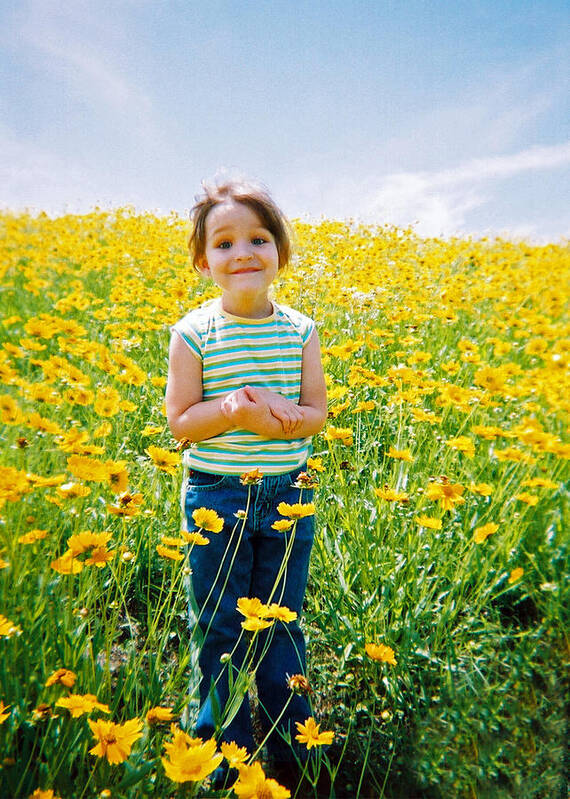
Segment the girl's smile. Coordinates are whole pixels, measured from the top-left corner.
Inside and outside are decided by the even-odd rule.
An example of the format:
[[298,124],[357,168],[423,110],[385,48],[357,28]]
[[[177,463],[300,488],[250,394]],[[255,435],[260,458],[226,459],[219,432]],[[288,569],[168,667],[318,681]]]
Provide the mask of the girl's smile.
[[260,318],[271,314],[272,307],[268,297],[268,290],[278,271],[279,257],[274,237],[264,226],[257,214],[248,205],[229,200],[213,207],[206,220],[206,238],[205,257],[200,267],[222,290],[222,305],[226,311],[238,316]]

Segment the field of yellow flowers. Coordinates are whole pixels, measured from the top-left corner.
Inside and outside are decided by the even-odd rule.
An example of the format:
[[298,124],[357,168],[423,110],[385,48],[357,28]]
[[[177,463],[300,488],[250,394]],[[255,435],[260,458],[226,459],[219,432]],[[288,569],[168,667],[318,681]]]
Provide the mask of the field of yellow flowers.
[[[326,221],[296,224],[296,259],[275,288],[277,299],[312,316],[319,325],[329,392],[329,421],[314,443],[317,529],[304,622],[309,641],[309,688],[314,714],[299,733],[340,799],[563,797],[568,774],[567,736],[568,591],[568,414],[570,403],[569,251],[565,244],[539,246],[501,240],[419,239],[413,231]],[[218,796],[281,799],[289,794],[263,772],[263,758],[190,737],[197,674],[186,607],[187,549],[212,520],[197,520],[197,531],[180,531],[181,455],[167,428],[163,407],[169,328],[185,312],[218,292],[190,269],[185,246],[188,230],[184,219],[121,210],[57,217],[2,213],[0,395],[3,455],[0,471],[0,798],[209,796],[209,776],[222,759],[240,767],[238,783]]]

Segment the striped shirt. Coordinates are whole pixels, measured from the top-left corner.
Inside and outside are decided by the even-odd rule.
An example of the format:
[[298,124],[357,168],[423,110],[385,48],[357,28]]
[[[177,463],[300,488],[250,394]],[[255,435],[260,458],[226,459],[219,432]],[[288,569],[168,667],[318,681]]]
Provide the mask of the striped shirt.
[[[210,400],[247,385],[266,388],[298,403],[300,396],[303,349],[314,329],[314,321],[291,308],[273,303],[273,315],[260,319],[250,319],[234,316],[222,310],[221,301],[218,297],[191,311],[173,326],[202,364],[203,400]],[[192,444],[184,455],[190,468],[217,474],[240,474],[258,467],[263,474],[281,474],[292,470],[303,464],[311,452],[311,437],[289,440],[272,439],[241,429],[232,429],[212,438]]]

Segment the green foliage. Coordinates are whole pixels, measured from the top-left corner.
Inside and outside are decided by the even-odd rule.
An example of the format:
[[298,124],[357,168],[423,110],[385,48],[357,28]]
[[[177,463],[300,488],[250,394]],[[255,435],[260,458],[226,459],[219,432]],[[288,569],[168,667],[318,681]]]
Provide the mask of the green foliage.
[[[280,278],[277,297],[318,319],[329,388],[330,422],[313,444],[323,466],[316,495],[317,527],[305,613],[310,655],[309,676],[316,719],[336,736],[332,746],[318,758],[313,784],[328,772],[338,799],[562,797],[564,788],[569,613],[568,558],[568,320],[552,275],[568,274],[567,248],[502,242],[419,240],[412,232],[324,222],[317,226],[297,223],[298,264]],[[161,761],[170,725],[146,725],[125,763],[113,765],[89,753],[95,742],[85,714],[76,718],[55,702],[70,693],[94,694],[111,712],[88,716],[123,723],[159,706],[172,708],[175,719],[190,728],[195,711],[196,635],[187,622],[186,560],[171,560],[156,551],[163,538],[180,535],[180,468],[152,458],[151,445],[177,459],[162,409],[170,323],[214,293],[187,267],[183,222],[124,211],[56,219],[3,215],[2,348],[0,362],[3,465],[0,488],[0,614],[17,629],[0,637],[0,699],[9,710],[0,728],[0,796],[27,797],[38,788],[51,788],[63,799],[103,796],[124,797],[207,795],[207,782],[177,786],[166,777]],[[92,550],[78,554],[82,571],[70,575],[53,568],[74,535],[110,532],[110,561],[99,568],[86,562]],[[116,466],[115,477],[79,477],[68,460],[74,454]],[[249,668],[235,676],[234,708],[251,684],[261,652],[251,647]],[[74,688],[45,684],[52,672],[63,667],[77,674]],[[429,492],[451,484],[462,488],[449,508]],[[396,663],[373,659],[365,648],[372,644],[391,648]],[[108,411],[96,404],[104,389],[117,392]],[[26,544],[20,538],[39,530],[46,535]],[[90,490],[85,495],[68,490],[71,483]],[[73,390],[91,391],[84,401]]]

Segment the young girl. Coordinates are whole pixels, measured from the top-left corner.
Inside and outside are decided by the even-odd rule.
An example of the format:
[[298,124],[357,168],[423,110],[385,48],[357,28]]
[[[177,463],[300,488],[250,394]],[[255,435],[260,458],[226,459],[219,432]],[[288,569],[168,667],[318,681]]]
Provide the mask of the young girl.
[[[271,527],[281,516],[276,507],[281,503],[299,503],[299,488],[294,486],[311,452],[311,437],[321,429],[326,417],[326,391],[317,333],[312,319],[269,299],[270,286],[290,257],[290,243],[285,218],[266,191],[251,183],[233,181],[207,188],[192,210],[193,228],[189,245],[194,267],[221,288],[221,297],[197,307],[172,327],[166,405],[172,435],[193,442],[185,454],[190,468],[185,505],[190,530],[194,527],[192,513],[199,508],[213,509],[225,520],[222,532],[209,534],[209,545],[191,548],[192,596],[203,638],[199,659],[202,676],[196,734],[205,739],[220,733],[215,720],[223,719],[231,683],[244,659],[248,644],[236,604],[241,597],[258,598],[262,603],[275,602],[301,615],[314,530],[312,515],[299,519],[292,534]],[[312,714],[304,696],[292,694],[286,677],[305,672],[305,640],[296,619],[287,624],[276,620],[270,629],[258,634],[256,653],[267,649],[255,671],[262,727],[278,776],[287,771],[295,756],[284,735],[295,745],[295,721],[303,722]],[[248,698],[226,715],[221,737],[255,752]],[[239,476],[256,469],[263,474],[261,482],[248,488]],[[249,491],[249,509],[240,535],[235,514],[247,508]],[[302,503],[311,501],[311,490],[303,490]],[[283,568],[285,549],[290,553]]]

